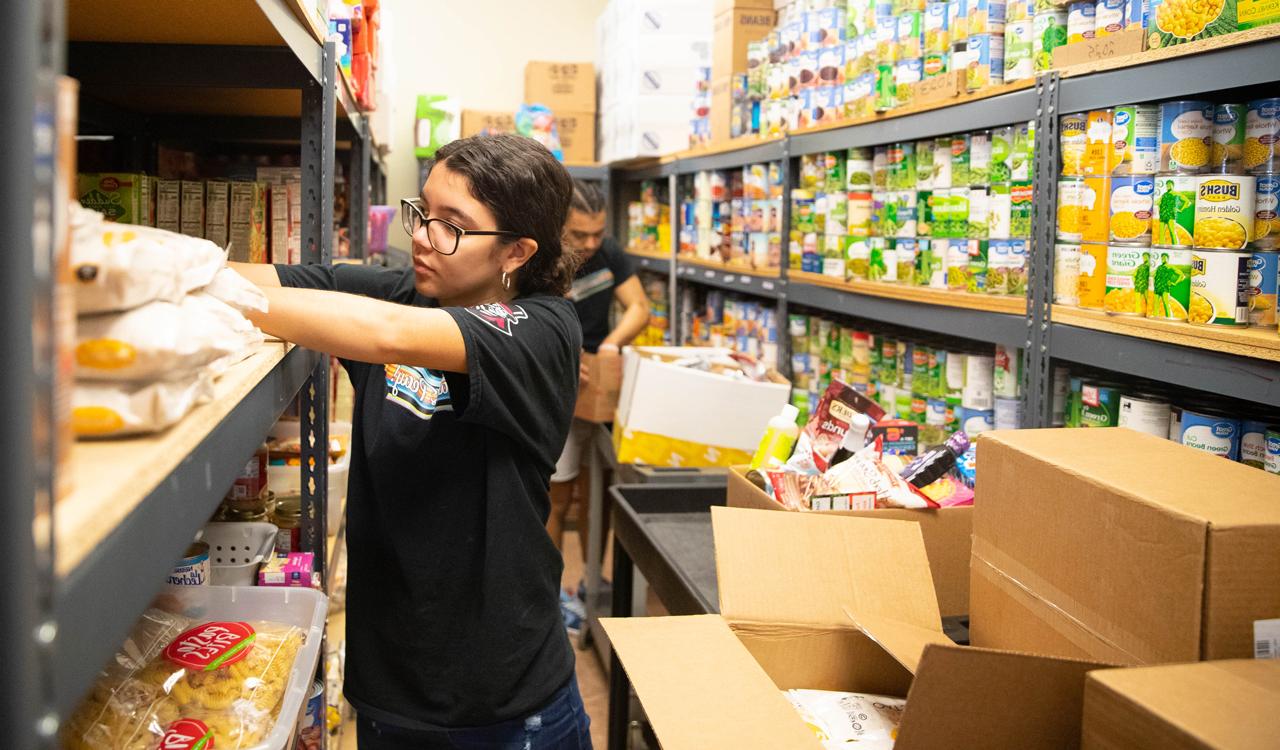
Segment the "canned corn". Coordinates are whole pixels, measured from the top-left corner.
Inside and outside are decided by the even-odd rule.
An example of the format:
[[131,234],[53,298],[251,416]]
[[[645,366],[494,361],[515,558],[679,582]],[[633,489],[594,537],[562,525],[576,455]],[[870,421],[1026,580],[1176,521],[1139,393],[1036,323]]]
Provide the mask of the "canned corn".
[[1082,171],[1087,176],[1110,174],[1112,166],[1112,136],[1114,111],[1109,108],[1089,111],[1086,118],[1085,150]]
[[1150,270],[1148,276],[1147,301],[1147,318],[1186,321],[1187,309],[1190,303],[1192,250],[1184,248],[1152,248],[1150,256]]
[[1245,138],[1243,149],[1243,165],[1245,169],[1256,172],[1273,172],[1280,166],[1277,162],[1277,155],[1280,155],[1280,97],[1249,101],[1246,115]]
[[1111,185],[1111,178],[1103,176],[1084,177],[1084,192],[1082,203],[1080,226],[1082,241],[1094,243],[1104,243],[1109,241],[1109,228]]
[[1151,225],[1155,184],[1150,176],[1113,176],[1111,186],[1109,233],[1113,242],[1146,244],[1151,240]]
[[1280,240],[1280,216],[1277,212],[1280,207],[1280,174],[1272,173],[1258,173],[1255,190],[1255,234],[1254,245],[1256,249],[1268,249],[1276,247]]
[[1059,133],[1062,168],[1061,172],[1063,176],[1081,176],[1085,174],[1084,169],[1086,145],[1086,131],[1087,113],[1079,113],[1062,116],[1059,123]]
[[1229,173],[1240,171],[1243,157],[1246,118],[1245,105],[1236,103],[1217,104],[1215,109],[1213,135],[1209,165],[1211,171]]
[[1254,240],[1256,210],[1254,196],[1257,177],[1250,175],[1206,175],[1198,178],[1194,226],[1195,244],[1196,248],[1240,250]]
[[1249,323],[1249,316],[1247,296],[1249,253],[1223,250],[1197,250],[1192,253],[1191,270],[1191,295],[1188,311],[1188,322],[1199,325],[1246,327]]
[[1053,50],[1066,44],[1068,40],[1068,10],[1059,7],[1052,6],[1037,11],[1033,21],[1033,60],[1036,72],[1049,71],[1053,67],[1052,54]]
[[1116,315],[1141,316],[1145,314],[1145,304],[1148,281],[1150,250],[1144,246],[1112,244],[1108,247],[1105,286],[1104,309],[1109,314]]
[[1155,195],[1153,219],[1153,244],[1168,247],[1191,247],[1194,243],[1194,230],[1196,195],[1196,175],[1166,174],[1155,175]]
[[1104,309],[1108,245],[1096,244],[1081,244],[1080,249],[1077,294],[1079,307],[1089,309]]
[[1085,203],[1085,190],[1084,177],[1064,177],[1058,180],[1056,223],[1057,221],[1057,237],[1062,240],[1074,241],[1078,242],[1082,240],[1081,219]]
[[1210,153],[1210,143],[1213,133],[1214,105],[1209,102],[1196,100],[1167,101],[1160,104],[1161,129],[1160,144],[1160,171],[1197,173],[1204,171],[1208,164]]
[[1277,287],[1280,282],[1280,252],[1255,250],[1248,264],[1249,274],[1247,294],[1248,298],[1250,324],[1256,326],[1275,327],[1277,320]]
[[1054,303],[1075,306],[1079,303],[1078,289],[1081,257],[1079,244],[1057,243],[1055,247],[1054,282]]
[[1113,174],[1149,175],[1157,171],[1159,160],[1159,142],[1160,122],[1158,106],[1153,105],[1128,105],[1114,108],[1114,127],[1112,137],[1113,152],[1111,160]]
[[1087,0],[1083,2],[1073,2],[1068,5],[1067,30],[1067,44],[1079,43],[1095,38],[1096,14],[1096,3],[1092,0]]

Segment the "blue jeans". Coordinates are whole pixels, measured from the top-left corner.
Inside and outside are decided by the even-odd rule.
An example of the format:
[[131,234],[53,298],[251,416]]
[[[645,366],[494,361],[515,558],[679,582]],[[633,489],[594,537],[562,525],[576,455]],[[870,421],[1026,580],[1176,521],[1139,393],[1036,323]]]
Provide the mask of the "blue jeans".
[[592,750],[590,719],[585,712],[575,674],[565,687],[561,688],[543,708],[524,718],[481,727],[427,731],[404,728],[362,717],[357,718],[359,750]]

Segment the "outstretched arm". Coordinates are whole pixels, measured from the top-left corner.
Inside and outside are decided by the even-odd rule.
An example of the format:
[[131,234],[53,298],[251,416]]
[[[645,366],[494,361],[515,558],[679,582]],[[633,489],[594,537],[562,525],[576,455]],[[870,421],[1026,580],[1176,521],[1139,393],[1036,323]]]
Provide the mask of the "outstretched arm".
[[619,347],[626,346],[642,332],[648,324],[650,317],[649,301],[637,276],[633,276],[615,289],[615,297],[625,307],[625,311],[618,324],[603,341],[602,345],[612,344]]

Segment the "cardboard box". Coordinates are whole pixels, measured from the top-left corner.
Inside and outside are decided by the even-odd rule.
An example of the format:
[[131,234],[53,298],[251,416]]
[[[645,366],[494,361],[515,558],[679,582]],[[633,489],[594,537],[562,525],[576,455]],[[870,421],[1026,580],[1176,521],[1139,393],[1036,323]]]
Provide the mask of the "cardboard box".
[[1253,621],[1280,617],[1280,502],[1280,477],[1159,438],[1125,429],[992,431],[979,437],[971,586],[971,638],[975,646],[1021,649],[1136,665],[1252,656]]
[[78,197],[83,207],[103,213],[107,220],[121,223],[154,226],[153,201],[154,180],[147,175],[136,173],[88,173],[77,176]]
[[[613,437],[619,462],[667,466],[728,466],[748,462],[769,422],[790,399],[790,383],[773,372],[770,383],[731,379],[719,373],[738,368],[728,356],[730,350],[698,347],[627,347],[623,352],[623,377]],[[716,371],[703,371],[671,364],[677,359],[702,358]]]
[[711,105],[710,116],[711,140],[715,143],[724,143],[732,138],[733,81],[731,77],[714,79],[711,88]]
[[565,163],[590,163],[595,161],[596,139],[595,112],[556,112],[555,117]]
[[[938,509],[881,509],[865,511],[810,511],[816,516],[843,516],[912,521],[920,526],[931,570],[936,597],[942,616],[969,615],[969,572],[973,511],[972,506]],[[791,512],[745,478],[748,466],[734,466],[728,474],[727,505],[732,507]]]
[[765,9],[745,7],[732,9],[716,15],[713,30],[713,52],[712,75],[713,81],[725,78],[737,73],[746,73],[748,61],[748,44],[766,38],[775,26],[776,15],[772,9]]
[[[774,0],[716,0],[713,11],[715,16],[719,16],[726,12],[737,9],[761,9],[770,11],[774,10]],[[789,0],[788,5],[795,0]]]
[[622,359],[618,357],[600,357],[585,352],[582,357],[582,362],[588,373],[588,384],[579,390],[574,416],[583,420],[596,423],[608,423],[613,421],[617,407],[621,388],[622,372]]
[[210,180],[205,183],[205,238],[224,248],[228,245],[229,238],[229,213],[230,183],[224,180]]
[[265,186],[261,182],[233,181],[230,190],[230,260],[240,262],[267,263],[266,196]]
[[181,232],[181,181],[173,180],[157,179],[156,184],[156,226],[161,229],[174,232]]
[[819,748],[823,747],[779,691],[794,688],[825,689],[908,697],[895,750],[949,747],[1019,750],[1078,747],[1085,673],[1103,664],[955,646],[944,636],[919,525],[900,521],[769,512],[717,507],[711,510],[721,615],[608,619],[601,621],[665,750]]
[[1280,660],[1236,660],[1097,671],[1089,674],[1085,686],[1082,747],[1088,750],[1186,750],[1206,748],[1272,749],[1280,745]]
[[205,234],[205,198],[204,185],[203,181],[181,180],[180,232],[191,237],[203,238]]
[[1103,37],[1058,47],[1053,50],[1053,67],[1056,69],[1143,52],[1146,36],[1144,29],[1138,26],[1132,26],[1120,32]]
[[531,104],[542,104],[556,113],[560,111],[573,112],[596,112],[596,86],[594,66],[589,62],[551,62],[529,61],[525,68],[524,102]]
[[466,138],[471,136],[484,134],[515,133],[514,112],[508,111],[491,111],[469,110],[463,109],[461,117],[461,137]]

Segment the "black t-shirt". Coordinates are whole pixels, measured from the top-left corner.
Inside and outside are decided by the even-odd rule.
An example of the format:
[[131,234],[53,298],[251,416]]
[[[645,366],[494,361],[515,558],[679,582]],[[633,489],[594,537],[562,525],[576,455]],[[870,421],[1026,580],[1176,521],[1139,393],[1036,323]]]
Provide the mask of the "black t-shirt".
[[598,251],[579,268],[568,297],[573,301],[582,325],[584,350],[594,353],[609,333],[609,317],[615,288],[634,276],[634,267],[630,258],[611,237],[605,237]]
[[[348,563],[346,696],[362,715],[411,729],[482,726],[525,716],[542,707],[573,674],[574,658],[558,604],[563,561],[544,528],[549,514],[549,479],[568,433],[577,390],[580,329],[569,301],[554,296],[529,296],[504,304],[444,309],[455,319],[465,340],[469,373],[459,374],[402,366],[343,361],[355,388],[353,443],[347,506]],[[427,307],[435,304],[415,291],[412,271],[343,266],[277,266],[282,285],[349,292],[398,303]]]

